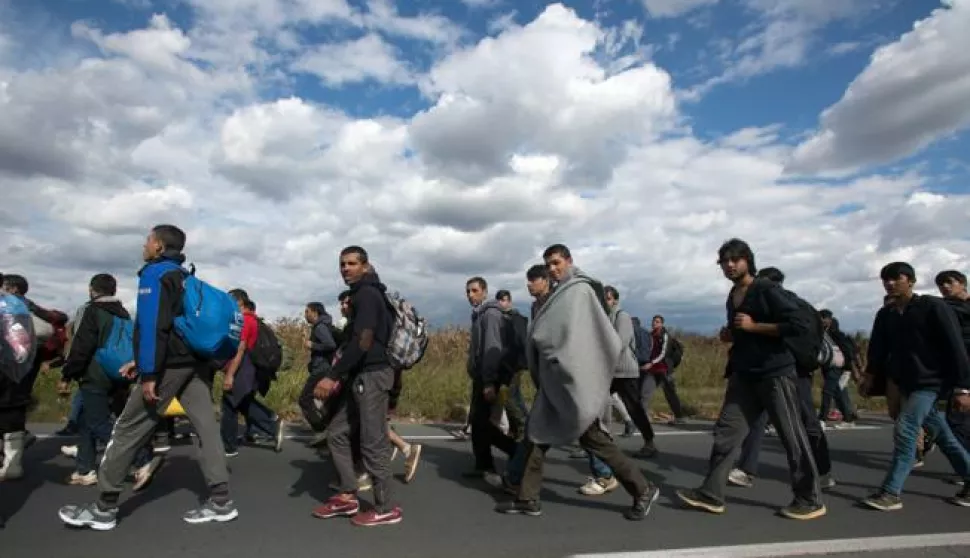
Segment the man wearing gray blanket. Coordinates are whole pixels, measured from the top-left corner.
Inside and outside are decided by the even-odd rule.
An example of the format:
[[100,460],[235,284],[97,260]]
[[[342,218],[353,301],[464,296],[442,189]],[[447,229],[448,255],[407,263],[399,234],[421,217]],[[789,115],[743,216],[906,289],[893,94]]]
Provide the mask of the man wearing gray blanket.
[[581,447],[610,467],[619,483],[633,498],[633,506],[623,515],[630,520],[645,519],[660,490],[648,481],[633,461],[618,448],[601,423],[600,416],[609,398],[614,373],[624,347],[608,316],[603,285],[573,266],[570,251],[565,245],[557,244],[546,249],[543,256],[556,287],[536,314],[530,326],[527,353],[530,373],[540,381],[526,432],[526,463],[524,475],[515,500],[498,504],[496,511],[507,514],[542,515],[539,501],[544,457],[550,446],[568,444],[578,438]]

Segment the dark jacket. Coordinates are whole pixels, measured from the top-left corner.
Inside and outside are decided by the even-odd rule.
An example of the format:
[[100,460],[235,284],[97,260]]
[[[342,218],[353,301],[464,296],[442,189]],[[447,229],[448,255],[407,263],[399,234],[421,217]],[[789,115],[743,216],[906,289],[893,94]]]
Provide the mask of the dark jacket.
[[333,319],[329,314],[323,314],[310,330],[310,358],[308,364],[308,370],[311,376],[324,375],[331,367],[338,345],[332,333]]
[[960,333],[960,326],[954,311],[941,298],[925,295],[915,295],[901,312],[894,306],[883,307],[876,315],[870,339],[868,354],[868,365],[872,373],[892,379],[904,394],[920,390],[931,390],[946,396],[952,388],[970,389],[970,361]]
[[[386,353],[386,346],[390,337],[392,322],[390,311],[385,295],[386,287],[380,280],[376,273],[368,273],[359,281],[350,287],[350,314],[347,327],[350,331],[337,364],[325,375],[332,379],[347,380],[358,373],[385,368],[390,365]],[[374,341],[367,351],[360,347],[361,336],[365,330],[373,331]]]
[[970,299],[966,300],[961,300],[952,298],[948,298],[944,300],[954,312],[960,325],[961,335],[966,351],[970,356]]
[[473,310],[466,367],[469,377],[475,381],[479,381],[488,387],[497,385],[508,375],[503,372],[502,361],[505,349],[504,344],[503,329],[505,321],[501,307],[497,301],[491,300],[483,303]]
[[191,352],[174,328],[174,319],[182,314],[184,290],[183,285],[183,273],[179,267],[186,259],[181,253],[167,253],[147,263],[140,271],[134,332],[134,351],[137,369],[140,376],[156,375],[168,368],[184,368],[195,367],[204,363]]
[[113,297],[102,297],[92,301],[86,307],[79,323],[75,325],[74,334],[66,362],[61,371],[62,379],[66,381],[77,381],[84,389],[101,391],[106,393],[115,389],[115,383],[106,374],[104,370],[94,358],[95,351],[106,344],[110,334],[114,315],[126,320],[132,319],[120,301]]
[[[783,337],[795,336],[807,331],[810,325],[801,322],[797,305],[781,286],[766,280],[756,279],[749,287],[739,307],[735,309],[732,302],[732,297],[730,293],[726,303],[728,327],[732,328],[733,343],[729,351],[728,374],[737,374],[741,376],[762,378],[795,374],[795,359],[784,342]],[[732,327],[736,313],[746,313],[757,323],[769,323],[778,325],[780,336],[776,337],[747,332]]]

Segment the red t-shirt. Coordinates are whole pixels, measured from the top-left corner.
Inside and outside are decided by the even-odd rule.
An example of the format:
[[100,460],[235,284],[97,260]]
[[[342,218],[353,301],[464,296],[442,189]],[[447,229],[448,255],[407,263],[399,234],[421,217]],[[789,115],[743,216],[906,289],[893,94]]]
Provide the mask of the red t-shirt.
[[258,335],[258,322],[255,314],[248,312],[244,312],[243,317],[244,322],[241,334],[241,341],[245,343],[247,350],[252,350],[256,343]]

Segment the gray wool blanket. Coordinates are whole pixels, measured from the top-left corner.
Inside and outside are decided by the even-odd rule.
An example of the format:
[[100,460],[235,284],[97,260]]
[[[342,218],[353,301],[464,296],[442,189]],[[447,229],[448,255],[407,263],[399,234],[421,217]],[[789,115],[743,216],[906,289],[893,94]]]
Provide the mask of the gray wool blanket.
[[575,267],[571,277],[559,285],[540,308],[530,326],[527,350],[530,372],[539,380],[539,389],[529,418],[528,437],[533,443],[556,445],[572,443],[599,419],[610,396],[610,385],[624,347],[597,294],[603,290],[601,285]]

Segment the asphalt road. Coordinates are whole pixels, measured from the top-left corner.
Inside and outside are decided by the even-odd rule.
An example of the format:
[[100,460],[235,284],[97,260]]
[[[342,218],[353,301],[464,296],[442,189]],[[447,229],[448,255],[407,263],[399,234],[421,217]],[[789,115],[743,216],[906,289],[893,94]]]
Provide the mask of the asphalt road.
[[[575,491],[588,474],[585,461],[569,459],[562,451],[551,450],[547,465],[542,518],[494,514],[493,503],[506,497],[461,476],[471,465],[469,442],[452,442],[441,428],[402,425],[399,433],[423,438],[423,463],[413,484],[396,486],[405,519],[400,525],[375,529],[353,528],[347,520],[314,520],[310,509],[328,497],[332,471],[327,460],[295,439],[288,441],[281,455],[262,448],[243,448],[241,455],[231,460],[233,492],[241,514],[238,520],[224,525],[191,526],[180,521],[182,512],[194,506],[205,489],[192,445],[176,446],[146,492],[123,499],[120,526],[108,533],[72,530],[61,525],[55,513],[61,505],[96,499],[96,488],[65,485],[73,464],[57,450],[66,440],[43,438],[28,453],[29,478],[0,484],[0,511],[9,518],[6,530],[0,531],[0,556],[6,558],[71,557],[128,558],[307,556],[312,555],[462,558],[604,556],[654,557],[665,556],[771,556],[774,550],[765,543],[789,543],[777,553],[791,556],[847,551],[849,556],[863,548],[874,548],[869,542],[812,543],[863,537],[885,542],[888,536],[935,535],[905,542],[913,549],[894,552],[884,549],[869,556],[924,556],[935,558],[970,555],[970,511],[942,501],[958,489],[942,479],[949,470],[945,459],[936,452],[906,485],[905,510],[886,514],[859,508],[856,502],[880,483],[891,443],[891,429],[884,423],[869,423],[874,428],[832,432],[830,439],[839,485],[827,495],[828,517],[804,523],[777,517],[774,510],[790,500],[785,462],[777,441],[769,438],[762,456],[762,477],[752,489],[731,489],[727,514],[716,516],[685,510],[672,500],[675,488],[696,486],[704,473],[710,444],[709,425],[697,424],[678,429],[661,427],[658,445],[662,453],[657,459],[642,462],[645,473],[662,486],[663,494],[646,522],[630,523],[621,517],[630,500],[621,490],[602,497],[585,497]],[[621,440],[622,446],[633,451],[639,439]],[[32,426],[36,433],[50,432],[51,427]],[[746,550],[723,548],[751,544]],[[690,554],[682,549],[709,548]]]

